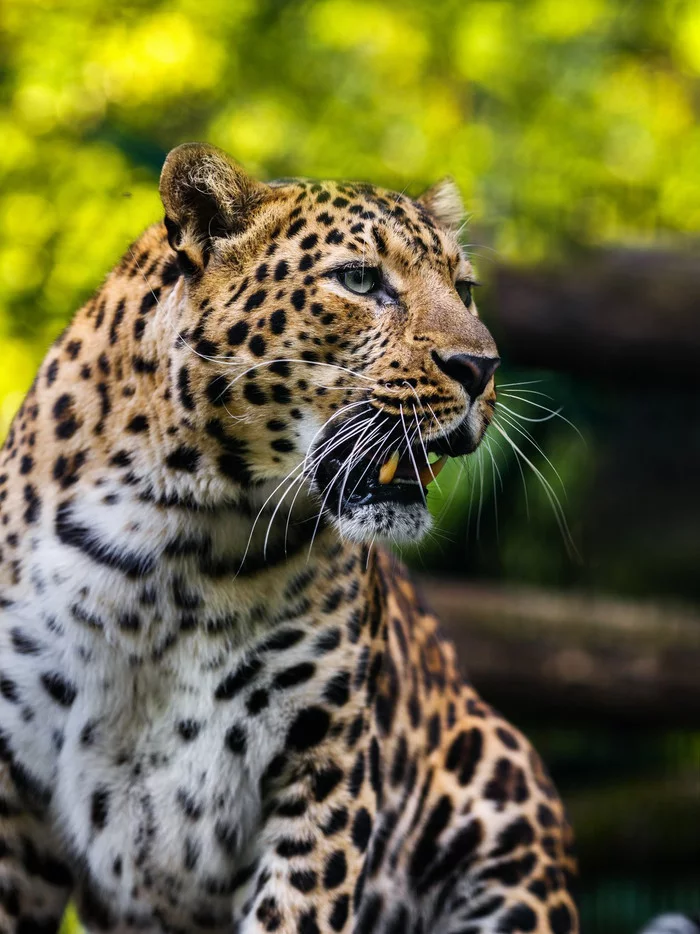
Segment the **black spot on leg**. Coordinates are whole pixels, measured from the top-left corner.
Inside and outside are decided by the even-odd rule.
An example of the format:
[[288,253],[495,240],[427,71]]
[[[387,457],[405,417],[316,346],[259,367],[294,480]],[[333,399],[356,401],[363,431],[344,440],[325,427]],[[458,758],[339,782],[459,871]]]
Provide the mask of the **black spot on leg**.
[[417,843],[410,862],[409,874],[414,879],[418,879],[423,873],[425,869],[436,857],[438,839],[449,823],[453,812],[453,805],[448,795],[442,795],[437,802],[428,816],[421,835]]
[[349,701],[350,693],[350,674],[346,671],[341,671],[334,675],[325,687],[323,696],[327,702],[339,707],[344,705]]
[[248,712],[251,716],[255,716],[261,711],[269,706],[269,693],[263,687],[252,692],[246,703],[246,707]]
[[562,904],[561,905],[551,908],[549,912],[549,923],[553,934],[570,934],[573,928],[573,923],[570,911],[566,905]]
[[357,811],[353,821],[352,832],[352,840],[355,847],[362,853],[366,850],[370,837],[373,823],[372,818],[369,812],[366,808],[362,807]]
[[110,794],[108,788],[100,787],[95,790],[91,797],[90,816],[91,824],[96,831],[101,831],[107,824],[109,813]]
[[327,711],[317,706],[309,706],[298,713],[287,734],[287,746],[293,750],[303,752],[321,743],[326,736],[330,727],[330,717]]
[[[217,821],[214,830],[214,834],[217,842],[227,855],[232,857],[237,853],[238,841],[237,829],[230,824],[224,821]],[[240,883],[247,881],[247,878],[243,878]]]
[[340,832],[346,828],[349,820],[349,813],[347,807],[333,808],[326,822],[320,826],[323,834],[328,837]]
[[249,684],[262,668],[262,663],[259,659],[255,659],[244,663],[237,669],[226,677],[217,687],[214,694],[215,700],[227,701],[231,700],[241,690]]
[[498,929],[499,934],[514,934],[514,932],[531,932],[535,930],[537,926],[537,918],[535,912],[527,905],[522,903],[512,907],[500,921]]
[[505,886],[514,887],[521,884],[532,871],[538,860],[534,853],[528,852],[523,857],[504,860],[491,864],[480,873],[480,878],[486,880],[494,880]]
[[256,913],[256,917],[261,923],[266,931],[271,932],[278,930],[282,923],[282,918],[276,901],[273,896],[267,896],[260,901]]
[[185,842],[183,864],[185,870],[192,871],[195,869],[198,862],[201,848],[198,842],[189,837],[186,837]]
[[490,852],[489,857],[492,858],[503,856],[508,854],[518,847],[531,845],[534,840],[534,832],[530,823],[526,817],[522,816],[513,821],[500,832],[496,847]]
[[366,769],[364,753],[360,751],[357,756],[350,775],[349,784],[349,790],[352,797],[357,798],[364,782]]
[[179,735],[185,742],[190,742],[197,738],[201,730],[201,724],[192,718],[178,721],[176,728]]
[[196,800],[193,795],[184,788],[178,788],[176,795],[176,800],[184,815],[190,820],[196,822],[201,818],[204,812],[204,806]]
[[464,787],[471,782],[478,764],[481,759],[483,750],[483,733],[476,727],[468,731],[462,731],[455,737],[448,750],[445,763],[447,769],[457,773],[460,785]]
[[240,724],[235,724],[226,732],[225,742],[228,749],[235,754],[241,755],[245,753],[247,746],[247,737],[244,729]]
[[315,773],[313,780],[313,789],[315,800],[320,803],[327,798],[344,778],[344,772],[338,766],[332,765]]
[[344,851],[340,850],[335,850],[327,860],[323,880],[323,884],[326,889],[331,889],[336,888],[344,882],[347,875],[347,861]]
[[316,873],[308,869],[297,870],[290,872],[289,881],[292,887],[305,894],[310,892],[317,886],[317,877]]
[[553,827],[556,823],[556,818],[552,810],[546,804],[539,804],[537,811],[537,818],[542,827],[547,828]]
[[[357,903],[356,907],[360,907],[360,912],[358,920],[356,924],[356,930],[368,934],[374,934],[377,923],[380,917],[383,905],[383,897],[378,893],[374,892],[363,898],[356,898]],[[360,895],[363,890],[360,886]],[[362,875],[359,879],[363,880]]]
[[282,671],[277,674],[273,682],[274,689],[285,689],[294,687],[307,681],[315,674],[316,667],[313,663],[307,662],[302,662]]
[[334,931],[339,932],[343,930],[347,921],[349,912],[349,897],[346,893],[336,899],[329,917],[329,923]]
[[14,651],[23,655],[37,655],[41,650],[39,644],[31,637],[20,629],[16,627],[11,630],[11,640]]
[[10,678],[6,675],[2,675],[0,678],[0,693],[9,703],[18,704],[20,701],[20,696],[18,687],[15,681]]
[[73,703],[77,695],[77,690],[74,685],[57,672],[49,672],[41,675],[40,681],[45,690],[55,702],[61,706],[70,707]]
[[278,842],[276,849],[277,854],[283,858],[288,859],[298,856],[305,856],[313,852],[315,845],[313,840],[306,839],[284,838]]

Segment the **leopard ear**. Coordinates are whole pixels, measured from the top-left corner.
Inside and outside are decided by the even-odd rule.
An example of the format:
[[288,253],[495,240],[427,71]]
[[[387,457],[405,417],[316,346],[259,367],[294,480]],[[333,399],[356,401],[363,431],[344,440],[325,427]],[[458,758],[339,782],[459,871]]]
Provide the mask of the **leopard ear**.
[[166,158],[160,177],[160,192],[165,211],[165,222],[170,244],[177,251],[185,273],[194,274],[204,269],[211,253],[214,239],[229,236],[244,230],[252,215],[270,195],[269,187],[253,179],[224,152],[213,146],[200,143],[185,143],[172,150]]
[[449,231],[456,232],[463,222],[465,215],[465,208],[458,188],[452,177],[446,177],[428,189],[417,199],[435,219],[438,223]]

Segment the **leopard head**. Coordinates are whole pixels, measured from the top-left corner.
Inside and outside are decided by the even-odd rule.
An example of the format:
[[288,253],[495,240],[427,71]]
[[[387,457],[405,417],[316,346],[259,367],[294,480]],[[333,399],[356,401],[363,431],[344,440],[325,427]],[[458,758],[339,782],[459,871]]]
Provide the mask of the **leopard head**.
[[169,239],[183,270],[178,367],[185,375],[202,431],[235,439],[236,456],[232,479],[246,487],[265,486],[280,496],[309,495],[320,515],[351,540],[415,540],[430,527],[425,491],[448,457],[473,453],[482,439],[495,409],[494,373],[499,363],[495,342],[478,315],[473,298],[474,273],[457,239],[464,209],[454,183],[442,181],[416,199],[367,184],[293,179],[265,184],[250,177],[224,153],[206,144],[185,144],[169,154],[162,172],[161,191]]

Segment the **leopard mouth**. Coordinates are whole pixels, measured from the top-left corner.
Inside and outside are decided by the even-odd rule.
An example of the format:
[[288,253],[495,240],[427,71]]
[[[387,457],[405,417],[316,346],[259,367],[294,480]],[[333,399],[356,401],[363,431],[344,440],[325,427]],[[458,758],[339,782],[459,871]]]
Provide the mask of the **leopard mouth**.
[[465,421],[451,432],[429,439],[423,443],[408,445],[404,438],[404,432],[396,427],[388,433],[383,444],[369,453],[357,452],[352,439],[334,446],[330,444],[328,454],[321,457],[315,472],[316,486],[324,501],[325,510],[340,519],[358,509],[386,504],[426,509],[427,488],[436,480],[450,458],[473,452],[478,445]]

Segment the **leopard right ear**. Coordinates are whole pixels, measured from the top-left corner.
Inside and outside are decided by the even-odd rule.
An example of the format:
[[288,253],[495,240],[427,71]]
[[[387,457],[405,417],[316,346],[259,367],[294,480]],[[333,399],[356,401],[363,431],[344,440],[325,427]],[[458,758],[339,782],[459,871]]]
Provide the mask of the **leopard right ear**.
[[170,244],[177,252],[184,271],[191,276],[200,273],[206,266],[216,238],[225,238],[243,231],[251,217],[271,195],[271,188],[252,178],[224,152],[213,146],[201,143],[186,143],[175,148],[167,156],[160,176],[160,194],[165,210],[165,223]]

